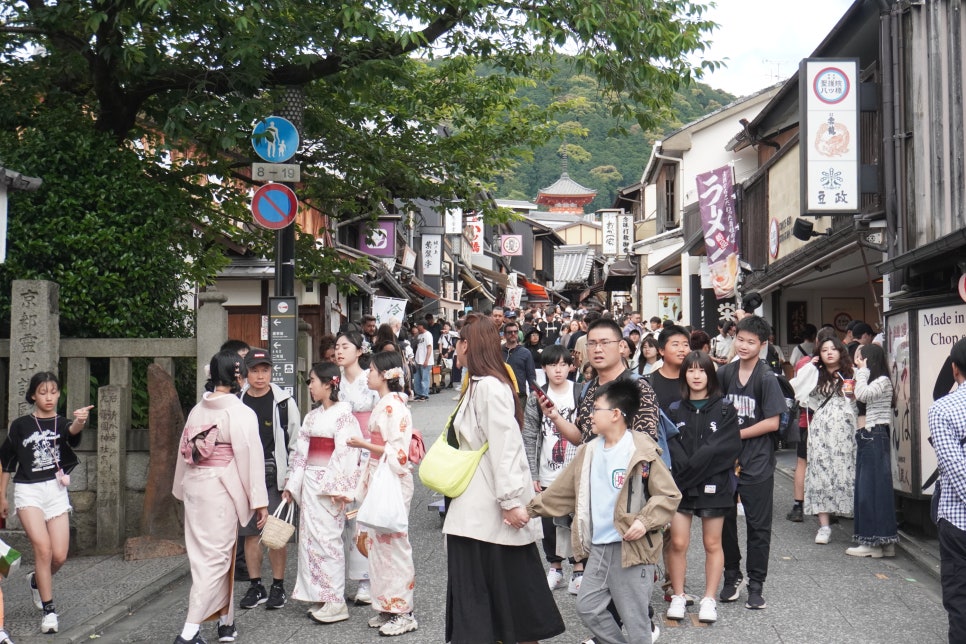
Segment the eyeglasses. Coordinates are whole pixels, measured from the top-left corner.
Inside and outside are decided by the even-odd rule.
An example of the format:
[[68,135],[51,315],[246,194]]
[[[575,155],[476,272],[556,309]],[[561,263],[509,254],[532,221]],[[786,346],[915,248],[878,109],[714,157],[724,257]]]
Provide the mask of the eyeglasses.
[[593,350],[597,348],[606,348],[612,344],[621,342],[621,340],[601,340],[597,341],[593,340],[586,341],[586,345],[589,349]]
[[613,411],[617,409],[615,408],[603,408],[594,406],[593,408],[593,412],[604,411]]

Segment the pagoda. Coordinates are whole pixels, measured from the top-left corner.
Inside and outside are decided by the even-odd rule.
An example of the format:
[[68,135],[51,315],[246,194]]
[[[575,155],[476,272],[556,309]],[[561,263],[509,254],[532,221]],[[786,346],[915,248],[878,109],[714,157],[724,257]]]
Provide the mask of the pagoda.
[[547,207],[550,213],[566,213],[584,216],[584,207],[595,198],[597,191],[585,187],[571,179],[567,171],[567,156],[563,157],[563,170],[559,179],[551,185],[539,191],[536,204]]

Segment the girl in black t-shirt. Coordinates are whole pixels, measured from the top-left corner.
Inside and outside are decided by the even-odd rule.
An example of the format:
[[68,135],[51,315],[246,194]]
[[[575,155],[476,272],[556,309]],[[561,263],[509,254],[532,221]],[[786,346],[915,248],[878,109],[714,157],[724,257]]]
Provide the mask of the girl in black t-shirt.
[[71,448],[79,443],[79,434],[87,422],[92,405],[73,411],[73,422],[59,415],[56,410],[60,395],[59,381],[53,372],[39,372],[31,378],[25,397],[27,402],[34,405],[33,413],[16,419],[11,423],[7,437],[0,447],[0,463],[3,471],[0,477],[0,514],[6,519],[9,510],[6,492],[10,477],[14,474],[14,502],[18,517],[33,547],[36,569],[27,576],[35,606],[44,612],[40,628],[43,633],[57,633],[58,620],[53,601],[52,578],[66,560],[69,542],[69,512],[71,508],[67,492],[69,473],[77,463],[77,458]]

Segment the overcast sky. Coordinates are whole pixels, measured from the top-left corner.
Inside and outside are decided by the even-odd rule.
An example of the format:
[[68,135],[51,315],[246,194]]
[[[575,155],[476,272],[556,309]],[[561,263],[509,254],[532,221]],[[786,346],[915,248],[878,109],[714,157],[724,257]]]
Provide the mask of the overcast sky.
[[711,11],[709,18],[720,25],[711,36],[712,44],[707,58],[725,61],[726,67],[711,74],[706,74],[702,82],[739,96],[747,95],[786,79],[794,73],[800,60],[810,55],[852,4],[854,0],[810,0],[806,2],[794,2],[790,0],[717,0],[717,7]]

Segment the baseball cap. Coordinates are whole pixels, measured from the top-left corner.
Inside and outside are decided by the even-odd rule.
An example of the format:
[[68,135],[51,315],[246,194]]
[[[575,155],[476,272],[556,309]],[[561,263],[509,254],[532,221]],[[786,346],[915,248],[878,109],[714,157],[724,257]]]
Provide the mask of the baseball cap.
[[250,368],[257,365],[262,364],[272,365],[272,361],[266,349],[254,348],[248,352],[245,359],[247,368]]
[[511,319],[516,318],[518,314],[514,311],[508,311],[505,315],[506,318]]

